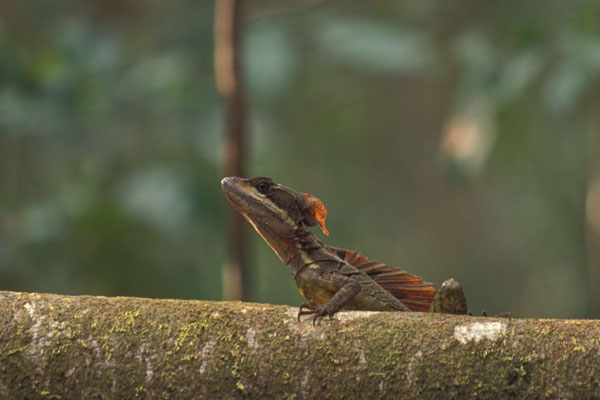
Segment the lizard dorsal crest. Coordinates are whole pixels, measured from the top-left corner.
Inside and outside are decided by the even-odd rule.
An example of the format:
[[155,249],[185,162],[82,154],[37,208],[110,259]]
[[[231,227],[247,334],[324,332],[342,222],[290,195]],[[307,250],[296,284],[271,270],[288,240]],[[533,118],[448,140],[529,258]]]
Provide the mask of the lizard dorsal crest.
[[329,236],[329,232],[325,225],[325,221],[327,217],[328,212],[321,200],[314,196],[307,194],[303,194],[302,196],[305,202],[305,210],[303,211],[303,215],[309,226],[319,225],[323,233],[327,236]]
[[436,291],[433,284],[424,281],[419,277],[395,267],[390,266],[377,261],[370,260],[360,253],[350,250],[328,247],[332,251],[336,253],[341,259],[347,262],[369,277],[401,301],[409,308],[413,311],[418,311],[425,312],[429,311],[431,304],[436,294]]

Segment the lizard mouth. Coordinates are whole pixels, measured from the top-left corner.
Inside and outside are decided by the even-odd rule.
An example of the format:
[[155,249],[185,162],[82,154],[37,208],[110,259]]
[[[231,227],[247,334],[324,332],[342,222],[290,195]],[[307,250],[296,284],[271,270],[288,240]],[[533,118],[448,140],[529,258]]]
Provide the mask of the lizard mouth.
[[[251,187],[247,184],[246,180],[238,177],[226,177],[221,180],[222,188],[227,198],[234,208],[239,212],[249,221],[254,224],[253,220],[257,220],[263,217],[271,216],[275,214],[269,205],[256,196]],[[250,216],[252,213],[253,217]]]
[[228,197],[230,192],[236,188],[236,183],[238,183],[240,179],[236,177],[224,177],[221,181],[221,185],[223,190]]
[[221,180],[221,185],[224,193],[231,204],[241,213],[245,216],[245,212],[249,207],[249,199],[253,199],[251,195],[240,187],[242,182],[241,178],[235,177],[226,177]]

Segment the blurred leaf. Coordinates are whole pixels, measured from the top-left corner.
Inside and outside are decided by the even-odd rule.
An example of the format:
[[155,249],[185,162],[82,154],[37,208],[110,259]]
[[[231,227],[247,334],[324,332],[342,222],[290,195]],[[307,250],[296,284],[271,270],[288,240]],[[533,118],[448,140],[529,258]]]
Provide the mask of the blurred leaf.
[[599,81],[600,75],[600,40],[596,37],[587,37],[574,34],[567,34],[562,36],[559,42],[559,49],[561,57],[560,61],[548,79],[544,89],[545,100],[550,108],[556,112],[569,112],[577,107],[586,91],[589,91],[593,84]]
[[120,202],[126,213],[130,215],[151,223],[164,230],[169,231],[181,230],[190,217],[191,208],[186,192],[188,186],[183,175],[165,166],[154,166],[138,171],[134,171],[123,179],[119,186],[119,194]]
[[44,203],[32,204],[24,210],[21,226],[21,233],[23,242],[42,242],[50,239],[54,239],[60,232],[63,224],[62,217],[57,207],[51,202]]
[[523,95],[523,93],[535,80],[539,78],[544,66],[545,59],[538,49],[526,49],[510,57],[507,63],[500,68],[500,76],[493,95],[498,104],[505,104],[512,101],[518,97]]
[[353,67],[373,73],[396,73],[400,72],[423,73],[425,69],[431,68],[436,62],[436,56],[426,37],[421,32],[407,31],[398,26],[389,25],[366,20],[355,19],[357,20],[343,19],[329,16],[320,18],[315,21],[313,36],[315,43],[320,50],[322,56],[334,58]]
[[459,96],[463,102],[470,98],[483,96],[488,97],[488,93],[497,65],[496,56],[488,40],[485,39],[481,33],[475,32],[468,32],[460,35],[452,41],[452,49],[455,56],[462,67]]
[[295,42],[290,37],[284,26],[277,24],[251,24],[245,31],[243,55],[247,74],[246,80],[252,94],[258,98],[271,98],[281,96],[290,85],[295,73],[295,67],[297,63],[296,57],[297,53],[293,47]]

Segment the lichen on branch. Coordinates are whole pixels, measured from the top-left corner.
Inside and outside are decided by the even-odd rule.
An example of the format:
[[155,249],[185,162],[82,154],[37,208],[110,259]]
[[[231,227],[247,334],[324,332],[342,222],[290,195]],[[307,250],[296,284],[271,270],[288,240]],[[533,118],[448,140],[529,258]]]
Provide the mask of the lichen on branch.
[[0,292],[0,398],[62,399],[71,398],[306,398],[451,398],[462,397],[495,398],[517,397],[586,398],[600,397],[600,320],[566,320],[504,319],[406,312],[340,312],[332,321],[324,320],[315,329],[310,321],[297,322],[297,308],[253,303],[169,300],[118,297],[68,296],[48,294]]

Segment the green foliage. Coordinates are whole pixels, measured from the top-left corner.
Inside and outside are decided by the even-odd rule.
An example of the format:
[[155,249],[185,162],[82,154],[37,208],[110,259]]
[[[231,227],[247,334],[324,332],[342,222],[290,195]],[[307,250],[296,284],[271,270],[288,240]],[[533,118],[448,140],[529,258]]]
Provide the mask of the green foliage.
[[[541,2],[385,3],[367,6],[361,2],[326,2],[314,8],[303,4],[247,3],[244,15],[244,54],[249,112],[249,175],[261,174],[321,198],[330,209],[330,244],[354,249],[439,283],[451,276],[463,283],[472,310],[511,311],[517,316],[597,316],[597,285],[591,279],[600,262],[588,256],[595,243],[586,238],[585,198],[599,152],[591,147],[599,127],[597,86],[600,73],[600,8],[595,1]],[[86,4],[31,0],[7,6],[0,21],[0,289],[214,299],[219,299],[226,204],[219,186],[219,153],[224,114],[213,83],[213,2],[137,2]],[[252,236],[255,300],[295,304],[300,301],[288,272],[258,237]]]

